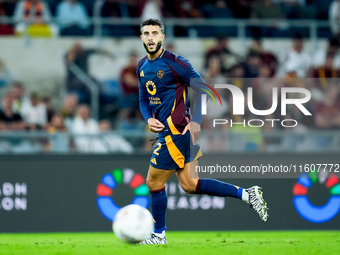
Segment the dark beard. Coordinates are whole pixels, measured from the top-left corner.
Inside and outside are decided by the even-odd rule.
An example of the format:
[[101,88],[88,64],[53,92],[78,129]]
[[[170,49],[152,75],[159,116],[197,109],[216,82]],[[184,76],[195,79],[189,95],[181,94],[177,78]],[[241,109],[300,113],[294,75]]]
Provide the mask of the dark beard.
[[161,41],[157,43],[156,48],[154,51],[149,51],[148,48],[147,44],[143,43],[143,45],[148,54],[153,55],[159,51],[159,50],[162,46],[162,42]]

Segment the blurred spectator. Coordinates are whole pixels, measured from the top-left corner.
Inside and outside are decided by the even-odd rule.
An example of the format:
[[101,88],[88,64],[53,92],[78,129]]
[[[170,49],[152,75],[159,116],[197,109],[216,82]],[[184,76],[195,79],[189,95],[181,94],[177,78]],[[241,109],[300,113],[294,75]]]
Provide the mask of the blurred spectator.
[[216,19],[221,18],[233,18],[233,16],[228,6],[227,6],[225,1],[221,0],[217,0],[212,9],[209,13],[209,17],[212,18]]
[[77,112],[77,116],[73,124],[72,129],[72,133],[79,136],[75,138],[75,142],[76,148],[78,152],[93,152],[100,153],[115,152],[120,151],[129,153],[133,151],[133,147],[124,139],[118,135],[114,135],[110,133],[111,127],[109,121],[105,120],[98,122],[90,117],[90,108],[86,105],[79,105]]
[[160,0],[147,0],[145,4],[142,8],[141,18],[143,21],[147,19],[152,18],[162,20],[163,16],[162,10],[163,6],[163,2]]
[[[95,140],[95,137],[91,136],[91,135],[100,133],[99,132],[99,126],[98,122],[94,119],[90,118],[90,109],[88,105],[82,104],[83,105],[79,105],[77,111],[77,115],[72,124],[71,130],[73,134],[77,135],[81,135],[80,136],[75,138],[75,143],[77,151],[84,152],[91,152],[93,147],[93,144]],[[90,136],[85,136],[88,135]]]
[[[224,0],[217,0],[210,9],[211,10],[205,10],[203,7],[202,15],[203,15],[211,19],[222,19],[233,18],[233,16],[229,8]],[[206,28],[208,30],[213,34],[225,34],[232,33],[233,28],[232,27],[222,26],[216,26],[212,27]]]
[[92,17],[90,16],[93,16],[93,12],[94,6],[95,1],[91,0],[77,0],[82,3],[85,8],[88,15],[88,16]]
[[63,117],[65,125],[68,130],[71,130],[74,118],[76,117],[76,111],[78,104],[78,97],[74,94],[68,94],[64,99],[63,106],[60,112],[61,112],[61,116]]
[[284,18],[284,14],[283,14],[279,5],[275,3],[271,0],[261,0],[257,2],[252,6],[252,15],[251,13],[252,18],[265,19],[280,19]]
[[15,22],[28,22],[40,24],[43,23],[47,24],[51,22],[51,16],[48,7],[44,1],[38,0],[25,0],[19,2],[16,7],[14,17]]
[[[280,6],[272,2],[272,0],[261,0],[253,4],[251,17],[254,19],[285,19],[284,15],[281,10]],[[277,32],[279,24],[276,22],[277,23],[273,23],[269,26],[258,26],[250,27],[250,28],[252,32],[253,36],[262,36],[269,37],[273,36]]]
[[[208,110],[209,108],[209,113],[207,117],[203,119],[202,123],[202,127],[206,130],[211,130],[213,127],[213,119],[220,119],[225,118],[228,113],[229,109],[229,105],[227,100],[228,96],[228,91],[221,89],[215,89],[220,96],[221,101],[223,105],[216,105],[213,100],[208,100],[207,105]],[[208,84],[225,84],[229,81],[227,79],[223,74],[222,76],[221,71],[220,62],[217,56],[210,58],[207,75],[206,73],[205,77]],[[220,141],[216,140],[216,136],[214,136],[202,142],[207,145],[210,150],[213,146],[215,150],[221,149],[221,146],[225,146],[225,141]],[[223,129],[228,128],[228,125],[221,125],[216,128]]]
[[[259,70],[259,74],[257,78],[253,81],[252,86],[256,91],[256,93],[268,103],[272,102],[273,87],[274,87],[278,88],[278,92],[280,90],[280,86],[283,85],[280,82],[281,79],[272,78],[270,68],[266,65],[262,64]],[[267,107],[270,108],[270,107],[271,106]]]
[[194,0],[175,0],[176,11],[177,15],[176,17],[181,18],[198,18],[202,16],[200,12],[197,8]]
[[305,18],[306,19],[315,17],[315,11],[314,9],[310,9],[306,4],[306,0],[271,0],[274,2],[280,4],[281,7],[287,19],[301,19]]
[[48,149],[53,152],[67,152],[69,148],[69,140],[67,134],[64,134],[67,132],[67,128],[64,124],[64,120],[61,114],[56,114],[52,116],[52,119],[50,123],[47,128],[48,132],[54,136],[50,136],[50,141],[48,145],[49,147]]
[[57,4],[61,1],[59,0],[45,0],[48,5],[50,10],[51,10],[52,16],[55,16],[56,12],[56,10]]
[[266,65],[270,70],[270,75],[271,77],[274,76],[276,70],[278,65],[278,61],[276,57],[273,53],[270,52],[265,50],[262,46],[262,43],[260,39],[256,39],[254,40],[253,40],[252,44],[249,50],[249,53],[253,52],[259,54],[262,64]]
[[[17,4],[15,9],[14,20],[16,23],[16,29],[17,33],[23,33],[27,25],[31,28],[38,31],[31,31],[32,34],[37,33],[46,33],[48,36],[51,32],[47,25],[51,23],[51,15],[48,6],[44,1],[38,0],[25,0],[21,1]],[[47,31],[42,32],[43,28]]]
[[215,57],[210,58],[208,69],[207,78],[215,79],[214,80],[214,84],[224,84],[227,82],[227,78],[226,77],[222,75],[221,70],[220,62],[218,57],[217,56]]
[[320,89],[324,90],[327,86],[327,79],[334,78],[339,78],[340,76],[340,70],[335,68],[334,65],[334,57],[332,54],[328,54],[326,58],[326,60],[324,64],[311,70],[311,74],[313,78],[318,78],[319,86]]
[[[23,121],[21,116],[17,113],[12,112],[12,108],[13,100],[14,100],[13,96],[9,93],[9,94],[4,95],[1,102],[0,115],[0,132],[5,131],[18,131],[23,130],[25,129],[25,125]],[[0,152],[12,152],[21,148],[23,148],[20,144],[20,140],[12,137],[4,138],[4,137],[0,139]],[[28,145],[30,144],[25,143]]]
[[39,97],[36,93],[32,93],[30,99],[30,101],[22,105],[21,114],[23,118],[26,125],[26,128],[30,130],[38,130],[45,129],[47,124],[47,114],[45,106],[41,101]]
[[1,131],[8,130],[23,130],[25,129],[25,125],[21,116],[17,113],[13,112],[12,108],[14,100],[14,99],[13,95],[9,93],[5,95],[2,99],[1,103],[0,116],[0,129]]
[[48,126],[47,129],[48,132],[52,134],[55,134],[57,132],[67,132],[67,129],[64,123],[64,119],[62,115],[60,114],[54,114],[51,119],[51,121]]
[[240,57],[236,54],[231,51],[228,46],[228,38],[222,35],[221,35],[216,39],[216,44],[205,53],[205,68],[207,69],[209,65],[209,62],[212,57],[216,57],[218,58],[220,62],[221,70],[222,74],[225,74],[229,69],[229,68],[240,60]]
[[98,140],[94,148],[97,152],[118,152],[131,153],[135,150],[134,149],[131,144],[122,137],[118,135],[111,132],[112,131],[110,123],[108,120],[101,120],[99,124],[100,136],[102,139],[102,141]]
[[255,52],[250,52],[246,58],[245,73],[245,78],[254,78],[258,77],[262,63],[260,56],[261,55]]
[[304,87],[304,83],[303,82],[304,77],[299,76],[297,71],[298,69],[297,63],[291,62],[286,66],[286,73],[284,74],[283,85],[281,86],[288,87]]
[[[113,18],[122,17],[126,18],[133,17],[139,17],[141,12],[141,8],[144,1],[128,0],[129,1],[123,0],[105,0],[100,10],[100,16],[106,18]],[[127,36],[131,35],[136,36],[136,27],[132,25],[122,25],[118,26],[114,24],[110,25],[111,24],[102,24],[102,34],[105,36],[115,36],[120,35]]]
[[13,16],[15,9],[16,5],[18,2],[18,0],[0,0],[0,4],[5,12],[7,16]]
[[234,17],[237,18],[241,18],[245,19],[250,17],[251,11],[251,6],[258,0],[236,0],[234,1],[227,1],[227,3],[229,7],[232,11]]
[[112,17],[130,17],[129,11],[128,9],[128,5],[125,1],[115,0],[105,0],[105,1],[101,9],[101,17],[109,18]]
[[298,77],[305,77],[310,66],[311,60],[310,56],[307,52],[303,51],[303,39],[301,36],[297,36],[293,39],[292,43],[292,47],[286,49],[281,52],[279,56],[280,63],[280,67],[278,75],[282,77],[288,72],[295,71]]
[[322,65],[325,63],[327,55],[328,56],[333,56],[334,61],[333,62],[334,67],[336,68],[340,68],[340,50],[339,52],[340,46],[340,39],[337,37],[331,37],[328,42],[328,44],[327,49],[321,48],[318,50],[316,52],[313,57],[314,62],[313,65],[317,67]]
[[45,105],[47,117],[47,121],[49,124],[52,120],[52,118],[55,114],[55,111],[51,104],[51,99],[48,97],[43,97],[42,99],[42,103]]
[[340,34],[340,0],[334,0],[329,7],[329,20],[332,32],[334,36],[339,36]]
[[120,82],[122,94],[121,104],[120,119],[120,125],[122,129],[130,129],[134,121],[131,117],[137,115],[135,114],[138,110],[138,80],[136,76],[137,65],[138,61],[136,52],[131,52],[130,54],[129,61],[128,65],[123,68],[120,74]]
[[64,0],[58,4],[56,13],[58,24],[60,28],[60,35],[66,35],[84,36],[89,35],[89,18],[86,9],[82,3],[75,0]]
[[12,74],[8,68],[7,67],[5,63],[1,58],[0,60],[0,88],[8,83],[12,82],[13,78]]
[[29,103],[30,97],[28,93],[26,93],[25,89],[22,83],[18,81],[16,81],[12,83],[11,92],[14,98],[14,100],[12,108],[14,112],[19,113],[21,112],[23,103],[24,104]]
[[237,64],[232,67],[229,75],[230,79],[229,83],[236,86],[242,90],[243,91],[245,91],[247,87],[248,86],[245,86],[244,78],[245,76],[245,70],[243,65],[239,63],[240,64]]
[[315,127],[319,129],[339,129],[340,127],[340,111],[339,92],[339,88],[336,86],[329,86],[326,90],[324,95],[324,99],[323,101],[318,103],[315,107],[314,115],[315,121]]
[[[12,10],[13,10],[15,5],[14,1],[6,1],[0,0],[0,18],[4,17],[6,18],[10,18],[11,15],[12,17]],[[0,35],[12,35],[14,34],[14,30],[11,24],[6,24],[0,24]]]
[[80,102],[90,102],[90,92],[87,86],[76,76],[72,70],[72,64],[76,65],[80,70],[80,71],[93,81],[94,83],[98,85],[100,91],[101,90],[101,86],[94,78],[89,75],[89,59],[91,55],[95,54],[99,54],[107,56],[111,58],[114,58],[113,54],[105,50],[101,49],[94,49],[92,48],[88,49],[84,49],[82,45],[78,42],[75,42],[72,47],[66,54],[65,58],[65,62],[67,71],[66,83],[67,93],[76,93]]
[[[305,19],[317,19],[317,18],[320,12],[320,15],[322,11],[320,10],[318,10],[318,5],[317,7],[318,0],[305,0],[305,5],[301,4],[301,14],[300,18]],[[328,1],[330,0],[326,0]]]

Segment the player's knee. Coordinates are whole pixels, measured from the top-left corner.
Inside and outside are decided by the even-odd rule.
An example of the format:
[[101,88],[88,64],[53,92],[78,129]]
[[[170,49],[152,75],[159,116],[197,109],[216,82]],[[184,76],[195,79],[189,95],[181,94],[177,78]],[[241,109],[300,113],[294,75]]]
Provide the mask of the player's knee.
[[154,181],[150,178],[148,177],[146,180],[146,184],[149,190],[153,190],[152,189],[154,185]]
[[148,177],[147,176],[146,182],[147,188],[148,186],[149,191],[156,190],[160,189],[164,187],[164,183],[158,181],[152,178]]

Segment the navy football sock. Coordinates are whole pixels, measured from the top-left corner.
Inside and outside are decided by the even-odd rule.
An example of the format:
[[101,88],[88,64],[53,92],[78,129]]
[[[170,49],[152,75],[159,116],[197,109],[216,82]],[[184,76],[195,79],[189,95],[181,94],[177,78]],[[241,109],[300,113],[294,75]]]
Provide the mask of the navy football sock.
[[231,184],[223,182],[213,179],[199,179],[197,184],[196,191],[197,194],[205,194],[214,196],[227,197],[232,197],[242,199],[243,188],[238,188],[235,186]]
[[162,233],[163,230],[166,230],[165,221],[166,215],[167,201],[168,203],[165,187],[161,189],[149,191],[151,196],[151,209],[154,220],[155,221],[154,230],[155,233]]

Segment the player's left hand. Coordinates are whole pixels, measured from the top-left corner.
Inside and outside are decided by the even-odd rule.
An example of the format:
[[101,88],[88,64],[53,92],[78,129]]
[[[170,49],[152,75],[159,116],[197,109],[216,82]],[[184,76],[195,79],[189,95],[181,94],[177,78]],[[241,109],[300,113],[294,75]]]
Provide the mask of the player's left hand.
[[182,133],[183,136],[188,130],[190,133],[193,145],[196,145],[196,142],[199,136],[200,130],[200,125],[197,123],[193,121],[191,121],[191,122],[187,124]]

